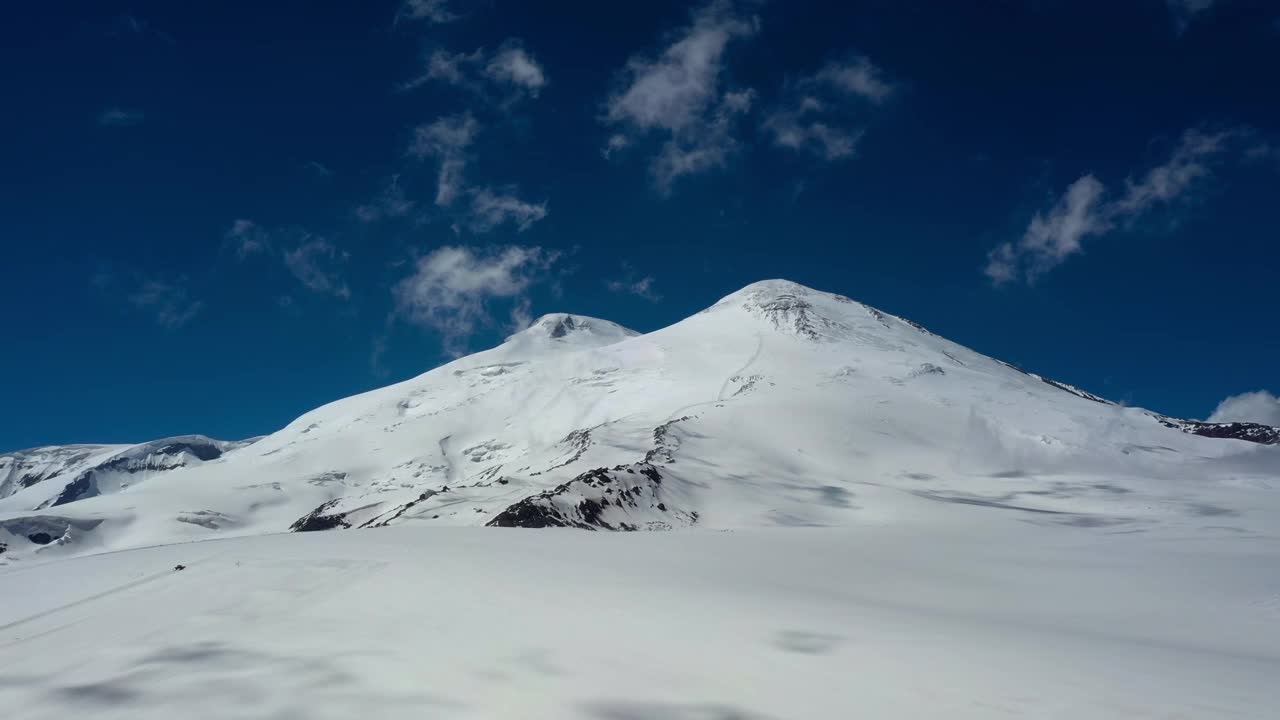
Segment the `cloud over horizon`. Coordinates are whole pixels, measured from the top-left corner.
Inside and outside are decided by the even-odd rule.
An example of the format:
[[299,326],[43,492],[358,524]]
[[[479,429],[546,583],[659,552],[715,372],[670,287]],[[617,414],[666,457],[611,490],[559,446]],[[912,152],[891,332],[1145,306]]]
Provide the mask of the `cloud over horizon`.
[[1280,427],[1280,398],[1264,389],[1226,397],[1208,418],[1209,422],[1223,423],[1232,422],[1249,422],[1272,426]]

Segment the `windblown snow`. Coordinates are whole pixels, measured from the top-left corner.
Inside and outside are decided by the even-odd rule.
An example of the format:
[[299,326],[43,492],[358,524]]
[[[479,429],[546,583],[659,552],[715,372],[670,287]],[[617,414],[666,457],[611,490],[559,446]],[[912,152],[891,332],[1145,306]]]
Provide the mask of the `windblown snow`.
[[[0,640],[0,703],[32,717],[60,717],[92,707],[101,716],[327,716],[671,718],[914,717],[1268,717],[1280,703],[1280,543],[1280,429],[1185,421],[1122,405],[971,351],[892,314],[786,281],[750,285],[677,324],[645,335],[580,315],[548,314],[501,344],[401,383],[324,405],[263,439],[232,444],[193,435],[130,446],[64,446],[0,454]],[[617,536],[579,530],[670,530]],[[494,528],[572,528],[522,532]]]

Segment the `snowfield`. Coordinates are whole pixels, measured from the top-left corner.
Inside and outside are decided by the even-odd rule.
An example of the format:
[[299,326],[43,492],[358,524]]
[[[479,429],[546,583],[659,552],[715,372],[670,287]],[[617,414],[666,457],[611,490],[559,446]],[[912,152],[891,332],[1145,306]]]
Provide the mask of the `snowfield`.
[[0,705],[30,717],[350,717],[568,718],[714,720],[769,718],[1272,718],[1280,704],[1280,429],[1186,421],[1119,404],[989,358],[872,307],[781,280],[750,285],[676,325],[643,335],[592,317],[550,314],[503,343],[398,384],[322,406],[263,439],[229,443],[191,435],[132,446],[66,446],[0,454]]
[[1280,585],[1273,539],[1112,537],[1079,528],[984,521],[997,511],[956,506],[894,526],[645,533],[402,527],[339,533],[307,533],[184,544],[100,555],[11,570],[0,578],[1,707],[22,718],[347,718],[351,717],[741,720],[771,718],[1273,718],[1280,695]]

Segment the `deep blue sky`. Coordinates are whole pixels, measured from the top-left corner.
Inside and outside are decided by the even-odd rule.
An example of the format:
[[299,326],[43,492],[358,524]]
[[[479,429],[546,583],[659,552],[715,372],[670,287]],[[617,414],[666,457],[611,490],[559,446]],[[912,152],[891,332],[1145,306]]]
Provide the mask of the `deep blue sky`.
[[[419,18],[398,2],[26,2],[7,9],[0,36],[4,100],[0,107],[0,449],[66,442],[136,441],[192,431],[230,439],[273,431],[312,406],[427,371],[457,350],[490,347],[509,331],[512,308],[598,315],[645,332],[675,322],[752,281],[778,276],[843,294],[909,318],[974,349],[1125,402],[1181,416],[1205,417],[1229,394],[1280,387],[1278,192],[1280,177],[1280,3],[1219,1],[1197,14],[1161,0],[1095,3],[1070,1],[773,3],[418,1]],[[451,155],[437,144],[412,157],[416,128],[468,113],[474,142]],[[1105,189],[1083,213],[1089,228],[1074,234],[1064,194],[1090,175]],[[986,272],[990,252],[1005,242],[1016,255],[1014,275],[998,285]],[[440,164],[461,161],[459,200],[436,203]],[[651,169],[669,142],[693,170],[666,182]],[[1058,254],[1025,246],[1038,213]],[[513,50],[542,74],[501,74]],[[393,288],[412,275],[419,302],[411,308]],[[722,49],[697,68],[679,49]],[[465,267],[441,270],[446,247],[460,247]],[[424,78],[432,52],[451,60]],[[628,145],[604,156],[615,134]],[[823,108],[800,112],[805,97]]]

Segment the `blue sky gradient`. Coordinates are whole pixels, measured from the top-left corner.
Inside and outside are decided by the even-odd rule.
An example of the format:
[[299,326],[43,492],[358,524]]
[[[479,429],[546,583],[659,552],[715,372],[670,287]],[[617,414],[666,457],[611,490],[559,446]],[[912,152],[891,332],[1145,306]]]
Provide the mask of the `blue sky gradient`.
[[416,0],[412,2],[27,3],[9,9],[0,36],[6,102],[0,113],[0,323],[0,449],[69,442],[123,442],[193,432],[229,439],[270,432],[318,404],[418,374],[466,351],[491,347],[526,317],[559,310],[608,318],[643,332],[669,325],[752,281],[778,276],[845,295],[909,318],[974,349],[1117,400],[1184,417],[1206,418],[1227,395],[1280,388],[1280,338],[1275,311],[1280,275],[1275,206],[1280,180],[1280,8],[1272,3],[1097,2],[603,3]]

